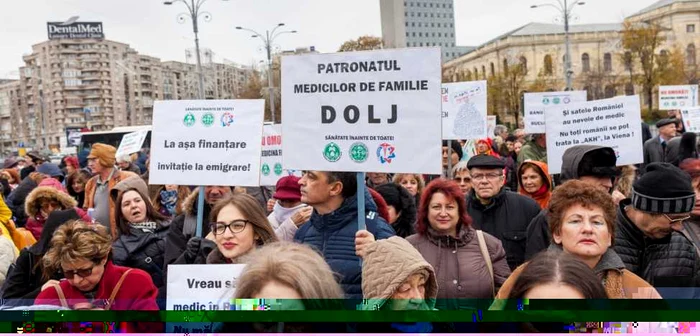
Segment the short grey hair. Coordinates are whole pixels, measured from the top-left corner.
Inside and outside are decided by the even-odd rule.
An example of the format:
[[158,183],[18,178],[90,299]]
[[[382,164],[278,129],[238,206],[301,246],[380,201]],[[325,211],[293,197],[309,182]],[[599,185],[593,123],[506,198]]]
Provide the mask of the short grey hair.
[[131,163],[132,161],[131,155],[127,154],[123,154],[125,155],[118,156],[116,161],[119,163],[124,162]]
[[452,179],[458,173],[462,171],[469,171],[468,166],[468,161],[459,161],[452,169],[451,173]]
[[496,125],[494,129],[494,135],[498,135],[503,132],[505,131],[506,133],[508,130],[508,128],[504,125]]

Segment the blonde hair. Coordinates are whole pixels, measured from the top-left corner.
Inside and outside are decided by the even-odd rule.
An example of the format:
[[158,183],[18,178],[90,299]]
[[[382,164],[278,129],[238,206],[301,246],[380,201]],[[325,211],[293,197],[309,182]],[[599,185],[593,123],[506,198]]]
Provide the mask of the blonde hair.
[[[278,242],[266,245],[253,253],[247,265],[238,280],[236,286],[235,298],[251,298],[270,282],[276,282],[289,287],[298,292],[302,299],[342,299],[344,294],[337,282],[331,269],[320,254],[306,245],[287,242]],[[313,305],[314,301],[309,301]],[[305,307],[309,309],[313,307]]]
[[98,262],[108,257],[111,251],[112,241],[110,234],[107,227],[97,224],[87,223],[80,220],[73,220],[65,223],[57,228],[50,243],[50,247],[42,259],[45,276],[51,276],[61,269],[63,263],[68,264],[73,264],[86,259],[91,261]]
[[411,177],[415,179],[418,183],[418,187],[417,194],[421,195],[425,187],[425,181],[422,175],[420,174],[412,174],[398,173],[400,174],[395,174],[393,178],[393,183],[400,185],[401,180],[405,177]]

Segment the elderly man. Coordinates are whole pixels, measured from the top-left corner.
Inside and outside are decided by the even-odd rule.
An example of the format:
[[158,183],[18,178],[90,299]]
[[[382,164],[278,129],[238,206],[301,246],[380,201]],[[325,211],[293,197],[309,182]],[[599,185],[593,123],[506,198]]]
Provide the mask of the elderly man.
[[644,166],[654,162],[667,162],[668,146],[670,140],[677,136],[676,121],[669,118],[660,120],[656,124],[659,134],[655,137],[645,142],[643,148]]
[[476,155],[469,160],[467,166],[470,172],[473,189],[467,196],[467,210],[473,221],[473,226],[486,232],[500,239],[506,252],[507,261],[512,271],[524,262],[526,243],[525,239],[527,227],[533,218],[541,211],[537,202],[528,197],[508,191],[504,187],[505,179],[504,172],[505,164],[498,158],[488,155]]

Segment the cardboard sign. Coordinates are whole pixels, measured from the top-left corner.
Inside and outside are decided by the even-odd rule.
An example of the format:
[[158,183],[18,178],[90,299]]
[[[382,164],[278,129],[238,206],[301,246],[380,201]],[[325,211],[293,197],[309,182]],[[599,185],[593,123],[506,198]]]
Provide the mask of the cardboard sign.
[[577,145],[589,144],[611,147],[616,153],[618,166],[641,163],[643,159],[640,104],[639,96],[623,96],[615,98],[564,105],[552,106],[545,108],[547,130],[547,155],[550,174],[557,174],[561,172],[563,154],[567,148]]
[[474,81],[472,82],[446,83],[442,85],[442,139],[451,140],[482,139],[488,137],[487,124],[487,81]]
[[151,146],[150,174],[149,183],[154,184],[168,184],[208,186],[212,185],[235,186],[259,186],[259,180],[261,144],[264,104],[264,100],[171,100],[155,102]]
[[[236,281],[246,264],[200,264],[198,265],[168,265],[166,308],[167,310],[182,311],[225,310],[235,310],[235,302],[232,298],[235,292]],[[205,321],[189,321],[193,323],[168,323],[168,332],[185,333],[192,333],[194,327],[202,330],[211,329],[211,322]]]
[[695,107],[691,108],[681,109],[681,114],[684,125],[685,131],[692,132],[696,133],[700,132],[700,107]]
[[441,174],[441,55],[439,47],[438,48],[397,49],[329,54],[314,54],[286,56],[282,60],[282,90],[283,136],[283,164],[286,169],[358,172],[414,173]]
[[550,92],[528,93],[524,93],[524,116],[525,132],[529,134],[544,134],[546,129],[544,109],[551,106],[567,106],[574,103],[587,101],[587,91],[564,91],[562,92]]
[[262,148],[261,160],[260,181],[260,186],[275,186],[280,178],[291,175],[301,177],[301,171],[284,169],[282,163],[282,147],[281,124],[276,124],[274,125],[265,125],[263,129]]
[[683,85],[679,86],[659,86],[659,110],[677,110],[697,106],[698,100],[698,85]]
[[149,130],[142,130],[126,134],[123,136],[116,153],[115,157],[119,158],[120,156],[132,154],[140,151],[144,141],[148,134]]

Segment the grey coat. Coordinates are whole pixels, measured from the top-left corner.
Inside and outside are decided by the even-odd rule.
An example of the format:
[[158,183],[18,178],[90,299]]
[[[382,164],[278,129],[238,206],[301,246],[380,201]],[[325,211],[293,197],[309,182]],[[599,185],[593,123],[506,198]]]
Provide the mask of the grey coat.
[[666,142],[666,146],[665,151],[662,145],[659,136],[656,136],[651,139],[645,142],[643,148],[644,162],[644,166],[654,162],[670,162],[673,158],[677,157],[678,153],[679,142],[680,138],[676,137]]

